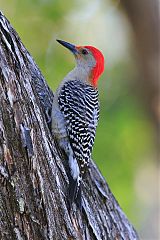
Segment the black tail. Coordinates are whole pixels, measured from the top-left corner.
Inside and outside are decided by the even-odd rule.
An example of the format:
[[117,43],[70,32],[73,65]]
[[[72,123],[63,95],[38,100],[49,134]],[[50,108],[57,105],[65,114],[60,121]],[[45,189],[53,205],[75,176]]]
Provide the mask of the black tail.
[[80,210],[81,212],[82,208],[81,192],[81,181],[78,179],[74,180],[70,175],[69,182],[69,187],[68,198],[69,206],[69,210],[70,212],[73,202],[75,202]]

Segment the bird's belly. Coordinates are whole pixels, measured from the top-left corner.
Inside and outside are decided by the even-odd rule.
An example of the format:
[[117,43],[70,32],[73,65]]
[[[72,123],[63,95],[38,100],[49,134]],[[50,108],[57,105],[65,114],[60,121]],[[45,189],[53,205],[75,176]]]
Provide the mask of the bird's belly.
[[66,126],[63,114],[59,111],[61,110],[55,108],[55,110],[53,107],[52,112],[52,131],[53,133],[56,137],[57,138],[59,139],[67,137]]

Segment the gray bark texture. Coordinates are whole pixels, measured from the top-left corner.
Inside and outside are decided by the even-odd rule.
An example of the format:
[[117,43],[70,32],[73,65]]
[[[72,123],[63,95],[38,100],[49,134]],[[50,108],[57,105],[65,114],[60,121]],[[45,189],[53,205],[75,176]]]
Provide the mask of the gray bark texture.
[[45,80],[33,59],[25,48],[17,34],[3,14],[0,12],[0,184],[0,239],[4,240],[15,239],[21,240],[25,239],[32,240],[48,239],[53,240],[68,240],[77,239],[94,240],[119,239],[132,240],[138,239],[137,233],[127,219],[110,190],[106,182],[95,165],[92,161],[85,180],[83,183],[82,198],[82,214],[74,204],[70,215],[67,208],[66,200],[68,185],[68,180],[65,168],[65,158],[58,148],[51,134],[49,126],[49,117],[53,98],[53,94],[47,85]]

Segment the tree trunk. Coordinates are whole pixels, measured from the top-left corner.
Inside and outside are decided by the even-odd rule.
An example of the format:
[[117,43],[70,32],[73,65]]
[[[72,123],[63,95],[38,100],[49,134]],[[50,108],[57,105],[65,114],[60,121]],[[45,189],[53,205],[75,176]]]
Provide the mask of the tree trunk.
[[91,160],[91,166],[83,183],[82,196],[82,212],[81,214],[74,204],[73,209],[69,215],[66,202],[68,184],[68,180],[65,168],[65,160],[52,137],[49,126],[49,119],[53,95],[36,64],[21,42],[17,34],[4,16],[0,13],[0,178],[1,182],[0,193],[0,239],[6,240],[10,239],[14,240],[31,239],[37,240],[44,239],[62,240],[75,239],[97,240],[114,239],[138,239],[137,233],[127,219],[111,192],[107,184],[94,163]]
[[[159,66],[158,66],[160,59],[160,47],[159,43],[160,37],[159,24],[160,20],[159,9],[159,0],[121,0],[121,4],[124,8],[127,14],[133,29],[137,51],[139,59],[138,58],[141,72],[141,78],[137,81],[136,85],[136,89],[138,89],[140,97],[146,108],[152,120],[157,133],[157,142],[159,142],[159,138],[160,114],[160,97],[159,90],[160,86],[159,79]],[[158,148],[159,151],[159,145]]]

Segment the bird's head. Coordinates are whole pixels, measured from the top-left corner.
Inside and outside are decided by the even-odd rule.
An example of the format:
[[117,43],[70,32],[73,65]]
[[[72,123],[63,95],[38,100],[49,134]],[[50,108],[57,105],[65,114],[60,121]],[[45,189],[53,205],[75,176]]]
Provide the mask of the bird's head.
[[57,40],[60,44],[69,49],[75,56],[76,61],[78,66],[81,68],[82,68],[87,72],[88,76],[89,83],[95,87],[97,87],[97,82],[100,76],[103,72],[104,70],[104,57],[100,50],[92,46],[76,46],[62,40]]

